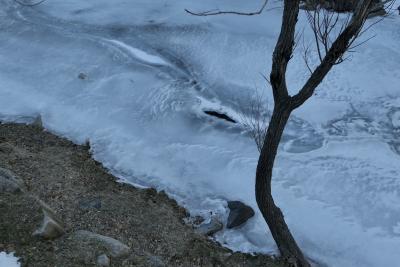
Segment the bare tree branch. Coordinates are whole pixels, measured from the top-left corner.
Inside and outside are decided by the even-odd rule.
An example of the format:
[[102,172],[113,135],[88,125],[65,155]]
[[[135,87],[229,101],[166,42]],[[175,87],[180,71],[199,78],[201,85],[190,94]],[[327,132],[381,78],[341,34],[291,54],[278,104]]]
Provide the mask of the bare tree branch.
[[299,0],[295,0],[291,1],[285,2],[282,22],[281,31],[276,45],[273,53],[272,64],[272,68],[270,76],[270,80],[272,85],[273,94],[275,103],[284,100],[288,98],[288,93],[285,76],[288,63],[292,56],[295,43],[295,29],[297,21],[299,10]]
[[250,16],[257,15],[261,14],[264,10],[267,5],[268,1],[269,0],[264,0],[264,1],[261,7],[258,11],[252,12],[243,12],[229,11],[225,11],[213,10],[202,12],[196,13],[198,12],[193,12],[187,9],[185,9],[186,12],[192,15],[199,16],[203,16],[222,15],[228,14],[239,15]]
[[348,24],[333,43],[323,58],[321,63],[314,71],[299,93],[291,98],[291,103],[293,110],[304,103],[307,99],[311,97],[315,89],[319,85],[330,70],[336,63],[342,59],[344,54],[359,36],[363,26],[368,16],[372,0],[363,0],[365,1],[360,1],[349,23]]
[[303,38],[302,45],[303,49],[303,53],[302,56],[304,61],[307,68],[310,73],[311,75],[312,73],[313,72],[309,62],[309,57],[310,47],[309,45],[305,45],[304,35]]

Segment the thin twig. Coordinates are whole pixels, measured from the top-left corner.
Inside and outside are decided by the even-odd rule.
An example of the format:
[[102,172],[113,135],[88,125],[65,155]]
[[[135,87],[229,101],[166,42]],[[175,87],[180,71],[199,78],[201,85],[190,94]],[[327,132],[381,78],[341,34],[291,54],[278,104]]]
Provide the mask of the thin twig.
[[267,5],[268,1],[269,0],[264,0],[264,2],[260,9],[258,11],[252,12],[245,12],[229,11],[225,11],[213,10],[202,12],[196,13],[198,12],[193,12],[187,9],[185,9],[186,12],[192,15],[199,16],[204,16],[223,15],[227,14],[240,15],[249,16],[258,15],[262,13]]
[[313,72],[308,60],[309,58],[309,53],[310,47],[308,44],[306,47],[305,43],[304,34],[303,37],[302,44],[304,52],[302,56],[306,66],[310,73],[311,75],[312,73]]

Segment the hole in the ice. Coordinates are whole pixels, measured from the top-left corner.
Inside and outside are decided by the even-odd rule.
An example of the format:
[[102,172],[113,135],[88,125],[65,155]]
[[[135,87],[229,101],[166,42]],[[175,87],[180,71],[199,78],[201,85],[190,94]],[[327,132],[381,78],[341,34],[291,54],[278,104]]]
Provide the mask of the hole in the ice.
[[216,117],[220,119],[223,119],[227,121],[232,123],[236,123],[236,121],[227,115],[223,113],[220,113],[216,111],[210,110],[204,110],[204,113],[208,115]]

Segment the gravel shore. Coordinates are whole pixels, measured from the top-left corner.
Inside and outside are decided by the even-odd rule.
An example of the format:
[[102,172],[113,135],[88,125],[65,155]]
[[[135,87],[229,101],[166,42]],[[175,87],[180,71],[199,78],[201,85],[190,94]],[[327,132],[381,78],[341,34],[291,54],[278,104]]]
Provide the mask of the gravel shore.
[[[39,126],[20,124],[0,124],[0,168],[8,170],[23,181],[23,191],[18,193],[0,192],[0,251],[14,251],[21,260],[21,265],[30,267],[43,266],[229,266],[265,266],[276,267],[285,265],[266,255],[252,255],[232,252],[209,239],[196,233],[191,226],[185,224],[183,219],[188,216],[188,212],[162,192],[157,192],[153,189],[138,189],[126,184],[116,182],[116,178],[107,172],[100,163],[92,159],[88,146],[80,146],[50,133]],[[42,202],[49,206],[57,217],[64,230],[61,236],[49,240],[32,236],[32,232],[39,227],[38,223],[42,221],[43,215],[40,211]],[[82,239],[82,233],[88,232],[106,237],[128,248],[128,252],[117,256],[100,241],[92,242],[90,238]]]

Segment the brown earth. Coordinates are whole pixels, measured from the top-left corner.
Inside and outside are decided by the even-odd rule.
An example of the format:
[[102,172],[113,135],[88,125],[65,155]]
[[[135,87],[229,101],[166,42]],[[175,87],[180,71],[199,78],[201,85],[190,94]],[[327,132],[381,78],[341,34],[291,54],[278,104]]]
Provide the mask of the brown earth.
[[[191,226],[185,224],[183,219],[188,216],[187,211],[179,206],[164,193],[159,193],[152,189],[138,189],[126,184],[116,182],[116,178],[107,172],[100,163],[93,160],[87,146],[80,146],[50,133],[37,126],[21,124],[0,124],[0,168],[9,169],[23,180],[27,188],[25,193],[14,194],[8,193],[0,193],[0,251],[15,251],[17,256],[21,258],[22,266],[36,267],[43,266],[96,266],[96,258],[102,251],[87,244],[83,245],[73,240],[73,233],[78,230],[86,230],[116,239],[130,247],[131,251],[129,256],[122,258],[111,258],[111,266],[266,266],[273,267],[284,266],[283,262],[265,255],[252,255],[232,252],[209,239],[194,232]],[[48,204],[55,212],[64,225],[66,234],[54,240],[42,240],[32,236],[32,229],[37,228],[37,222],[41,220],[40,207],[32,200],[32,196],[36,197]]]

